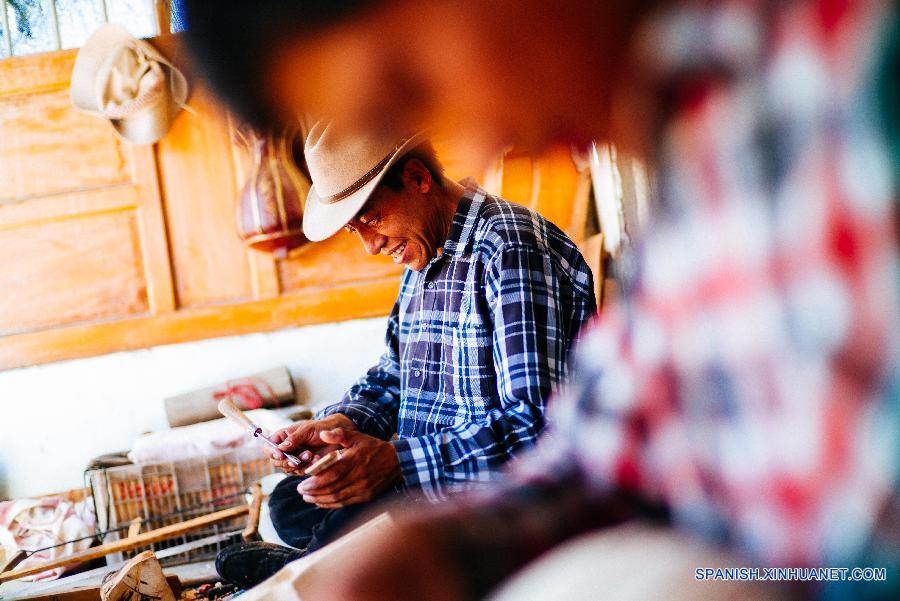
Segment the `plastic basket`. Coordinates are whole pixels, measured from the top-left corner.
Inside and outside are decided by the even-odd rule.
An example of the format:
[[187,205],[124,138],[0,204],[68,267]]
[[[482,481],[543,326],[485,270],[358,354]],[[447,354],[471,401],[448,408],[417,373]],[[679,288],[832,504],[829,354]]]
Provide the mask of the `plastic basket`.
[[[143,520],[142,531],[177,523],[215,511],[247,503],[243,492],[261,478],[273,472],[272,466],[258,448],[248,447],[214,456],[156,464],[130,465],[91,470],[88,476],[95,503],[98,530],[105,531],[128,526],[136,517]],[[126,560],[145,550],[152,549],[157,552],[182,544],[225,533],[241,530],[247,521],[242,517],[188,532],[180,536],[125,552],[107,555],[107,562],[111,564]],[[160,560],[165,565],[174,565],[213,558],[222,547],[236,541],[236,537],[210,543]],[[126,537],[126,530],[106,534],[105,543]]]

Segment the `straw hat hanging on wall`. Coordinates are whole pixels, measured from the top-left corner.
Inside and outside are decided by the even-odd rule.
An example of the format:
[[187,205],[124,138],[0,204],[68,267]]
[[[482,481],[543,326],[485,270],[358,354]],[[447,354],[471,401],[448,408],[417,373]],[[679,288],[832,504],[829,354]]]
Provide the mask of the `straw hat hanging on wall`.
[[135,38],[119,25],[107,24],[97,29],[79,51],[72,73],[70,93],[73,105],[84,112],[109,120],[120,137],[130,143],[143,145],[158,142],[169,130],[172,123],[186,103],[188,95],[188,84],[183,74],[146,42]]

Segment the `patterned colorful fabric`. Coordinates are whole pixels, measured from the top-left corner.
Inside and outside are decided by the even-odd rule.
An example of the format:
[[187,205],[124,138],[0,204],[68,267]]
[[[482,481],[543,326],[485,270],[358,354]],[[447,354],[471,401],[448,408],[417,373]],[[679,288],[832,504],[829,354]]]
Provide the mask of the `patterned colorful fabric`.
[[897,530],[873,528],[881,510],[898,495],[900,450],[900,272],[896,234],[896,186],[875,103],[879,55],[896,18],[884,1],[832,2],[824,1],[680,3],[648,22],[642,56],[654,57],[648,69],[670,109],[659,133],[656,159],[661,208],[637,253],[628,302],[604,311],[580,344],[567,391],[550,401],[549,430],[533,451],[516,464],[509,482],[454,515],[448,532],[476,590],[493,582],[511,566],[569,537],[655,505],[666,509],[674,523],[716,541],[728,541],[763,565],[852,566],[874,536],[895,536],[885,547],[900,553]]
[[320,412],[320,417],[343,412],[363,432],[387,440],[396,432],[400,438],[395,442],[406,487],[420,487],[428,499],[442,498],[450,485],[494,479],[500,466],[518,451],[532,444],[544,427],[545,402],[564,374],[569,351],[579,329],[596,312],[592,274],[576,247],[558,228],[528,209],[491,196],[470,182],[459,204],[443,252],[421,271],[405,270],[399,296],[387,323],[387,350],[378,364],[353,386],[342,401]]
[[[15,568],[28,569],[86,550],[92,545],[95,528],[93,505],[91,498],[74,503],[61,497],[46,497],[39,499],[23,499],[0,502],[0,558],[11,559],[20,551],[34,551]],[[22,579],[30,581],[42,581],[55,579],[76,566],[60,566]],[[0,559],[0,567],[7,563]]]

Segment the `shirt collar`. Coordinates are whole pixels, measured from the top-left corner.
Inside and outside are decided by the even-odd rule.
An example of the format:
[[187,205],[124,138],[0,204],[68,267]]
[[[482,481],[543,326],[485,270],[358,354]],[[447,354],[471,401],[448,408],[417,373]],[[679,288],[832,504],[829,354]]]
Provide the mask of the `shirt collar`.
[[462,256],[469,245],[473,235],[475,224],[477,220],[487,192],[479,186],[472,177],[463,179],[459,183],[464,186],[465,190],[460,200],[452,222],[448,237],[443,246],[443,254]]

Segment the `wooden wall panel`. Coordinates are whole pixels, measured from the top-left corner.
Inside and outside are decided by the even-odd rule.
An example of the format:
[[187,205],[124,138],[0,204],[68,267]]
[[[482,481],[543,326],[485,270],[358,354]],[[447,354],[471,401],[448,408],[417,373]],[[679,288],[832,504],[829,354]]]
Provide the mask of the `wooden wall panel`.
[[585,236],[585,226],[590,200],[590,177],[587,171],[579,172],[567,147],[556,147],[536,156],[515,152],[508,153],[500,161],[500,183],[502,196],[508,200],[522,204],[538,212],[560,228],[578,244]]
[[130,178],[120,141],[115,137],[112,127],[91,116],[80,113],[71,106],[67,88],[45,92],[0,97],[0,121],[3,130],[0,136],[0,199],[7,200],[49,195],[73,190],[113,185],[128,182]]
[[304,325],[386,315],[390,311],[398,291],[398,279],[371,282],[364,286],[348,286],[303,290],[277,298],[242,303],[193,308],[142,318],[114,320],[97,324],[55,328],[22,335],[11,335],[0,338],[0,366],[8,368],[152,346],[222,336],[274,330],[291,325]]
[[[68,105],[68,81],[76,51],[64,51],[0,61],[0,288],[9,293],[0,296],[0,369],[184,341],[387,314],[396,296],[401,270],[387,257],[369,257],[356,238],[344,232],[325,242],[309,245],[285,260],[245,249],[235,234],[235,199],[249,169],[246,155],[233,142],[233,124],[205,91],[193,81],[189,112],[182,113],[167,136],[155,146],[135,147],[119,141],[106,121],[78,113]],[[479,166],[444,143],[435,143],[452,179],[473,176],[491,192],[539,210],[578,240],[582,235],[587,195],[584,175],[577,173],[566,148],[537,157],[510,153],[491,165]],[[153,43],[176,64],[180,64],[176,36],[164,36]]]
[[148,305],[134,211],[121,211],[107,214],[78,216],[63,220],[36,223],[0,230],[0,290],[4,290],[0,304],[0,334],[10,334],[58,325],[139,314],[147,311]]
[[44,53],[38,56],[29,56],[9,58],[4,59],[0,71],[0,95],[12,95],[37,92],[67,87],[70,79],[70,74],[75,59],[76,53],[72,51]]
[[202,89],[195,89],[190,100],[191,113],[185,112],[179,116],[170,132],[157,146],[160,183],[167,225],[178,306],[185,307],[204,305],[231,299],[250,299],[253,293],[250,276],[250,267],[246,252],[235,232],[235,201],[238,191],[231,149],[231,135],[225,115]]
[[457,149],[448,141],[441,139],[434,139],[433,143],[438,156],[442,163],[446,176],[456,181],[472,176],[477,181],[491,193],[496,193],[500,191],[492,186],[492,178],[490,172],[497,165],[482,165]]
[[281,286],[284,291],[288,291],[334,285],[356,284],[373,280],[394,277],[398,280],[403,268],[394,264],[390,257],[368,255],[356,235],[342,231],[326,241],[308,245],[289,259],[278,262]]
[[129,186],[117,186],[105,189],[74,192],[16,202],[0,202],[0,230],[23,226],[27,224],[63,219],[80,214],[96,214],[126,209],[133,209],[139,206],[140,200],[137,187]]
[[75,56],[73,50],[0,62],[0,270],[0,346],[15,335],[28,336],[52,328],[120,319],[170,309],[174,306],[167,246],[161,210],[155,160],[151,148],[131,146],[117,138],[109,122],[79,112],[71,106],[67,87]]

